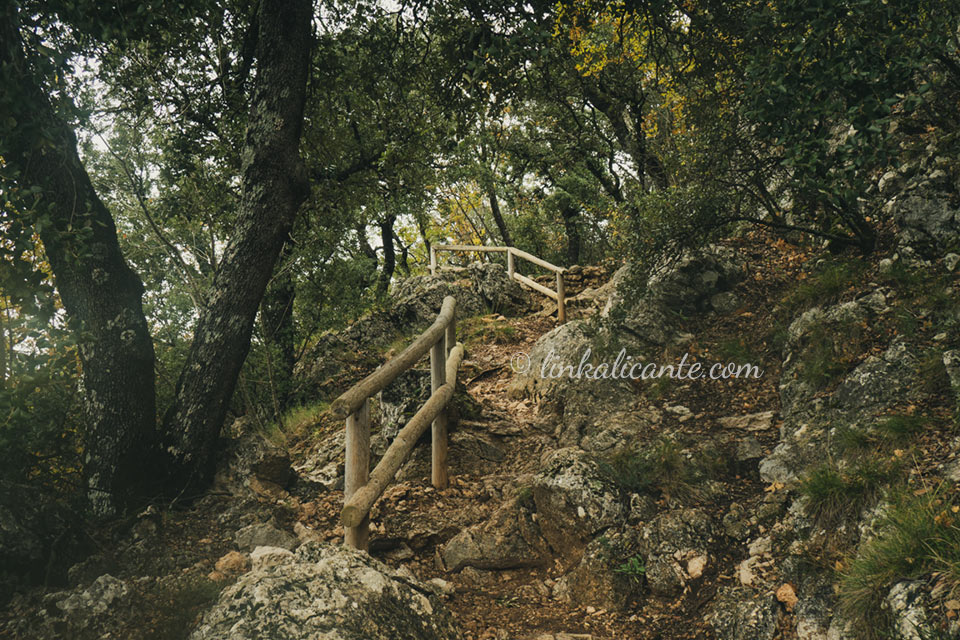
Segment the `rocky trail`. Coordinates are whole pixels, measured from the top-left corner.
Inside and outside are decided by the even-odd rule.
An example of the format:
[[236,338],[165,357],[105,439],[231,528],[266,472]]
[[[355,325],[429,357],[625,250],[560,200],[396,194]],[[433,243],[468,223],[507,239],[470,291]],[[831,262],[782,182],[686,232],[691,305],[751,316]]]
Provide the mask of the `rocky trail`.
[[[576,542],[571,549],[558,536],[560,553],[537,533],[524,530],[523,518],[536,530],[538,517],[535,495],[544,479],[536,474],[564,444],[554,415],[535,399],[516,393],[517,354],[530,354],[541,337],[555,328],[555,321],[540,314],[511,318],[496,314],[467,325],[470,343],[461,374],[464,394],[460,418],[451,437],[451,487],[440,492],[429,485],[428,446],[401,474],[401,480],[390,487],[372,511],[371,553],[391,566],[408,568],[416,577],[439,584],[467,638],[694,638],[711,636],[703,620],[704,606],[723,584],[739,583],[737,568],[744,555],[728,547],[719,532],[695,550],[683,549],[697,567],[682,578],[686,583],[668,597],[652,595],[646,575],[628,573],[629,557],[577,568],[584,546]],[[635,439],[652,442],[665,436],[693,442],[707,440],[715,444],[721,469],[712,479],[712,494],[636,496],[623,515],[627,528],[640,533],[656,511],[685,502],[698,505],[718,523],[734,501],[745,511],[757,506],[769,520],[784,502],[760,483],[755,463],[776,444],[775,413],[777,408],[775,359],[764,358],[765,377],[756,381],[670,383],[653,389],[635,386],[640,411],[657,416]],[[768,316],[749,311],[744,303],[742,312],[698,335],[688,334],[683,347],[697,358],[711,357],[725,335],[766,336]],[[312,505],[304,524],[334,540],[343,533],[337,522],[342,495],[335,491]],[[602,495],[576,495],[588,504],[563,504],[545,516],[559,520],[554,526],[564,529],[563,517],[578,518],[577,509],[593,508],[589,501],[610,498]],[[779,283],[751,280],[739,288],[744,300],[760,301]],[[743,426],[729,417],[755,413],[755,423]],[[600,311],[595,305],[577,314],[584,319]],[[764,354],[765,344],[750,344],[756,354]],[[670,348],[662,355],[672,357],[679,348]],[[694,446],[681,455],[693,455]]]
[[[264,432],[245,419],[232,425],[213,490],[193,504],[157,505],[130,519],[90,531],[92,554],[69,569],[68,589],[24,591],[0,612],[1,638],[291,638],[304,637],[538,640],[710,639],[759,640],[863,637],[833,615],[836,587],[857,537],[871,535],[880,492],[864,496],[837,521],[810,497],[809,474],[843,455],[846,440],[877,448],[877,464],[912,459],[907,479],[921,496],[956,467],[957,442],[947,427],[909,433],[889,446],[873,431],[884,416],[917,415],[935,425],[949,424],[960,387],[957,351],[943,351],[944,372],[935,387],[921,357],[945,339],[934,321],[903,340],[903,321],[922,300],[904,293],[874,264],[825,289],[822,257],[759,234],[729,240],[651,277],[644,298],[632,295],[629,266],[579,268],[570,276],[571,320],[558,328],[550,307],[506,277],[500,265],[474,265],[459,273],[413,278],[400,284],[388,307],[373,310],[344,331],[323,336],[298,372],[304,395],[331,399],[398,351],[433,318],[445,294],[458,296],[458,339],[466,344],[450,435],[450,488],[438,491],[429,484],[429,441],[423,440],[371,511],[370,555],[342,547],[343,427],[318,404],[280,431]],[[611,362],[621,350],[646,363],[751,363],[763,375],[721,379],[596,379],[542,376],[553,360],[576,366],[589,348],[592,363]],[[396,380],[374,403],[372,464],[430,392],[425,361]],[[890,590],[892,616],[912,620],[950,610],[903,581]],[[856,438],[836,431],[838,423],[860,431]],[[936,282],[954,292],[956,275]]]

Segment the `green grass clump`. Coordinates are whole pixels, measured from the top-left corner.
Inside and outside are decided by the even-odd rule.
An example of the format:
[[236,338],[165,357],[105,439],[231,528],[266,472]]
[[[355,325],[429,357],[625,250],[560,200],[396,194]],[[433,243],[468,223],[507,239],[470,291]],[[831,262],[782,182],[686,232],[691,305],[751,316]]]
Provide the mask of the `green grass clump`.
[[876,429],[881,438],[892,444],[904,444],[908,442],[921,432],[922,432],[927,425],[928,421],[926,417],[915,415],[893,415],[883,419],[877,426]]
[[730,338],[721,341],[711,350],[711,354],[716,361],[743,363],[757,363],[763,361],[742,338]]
[[801,378],[816,388],[822,388],[837,380],[855,367],[864,353],[867,337],[865,328],[857,321],[851,319],[833,326],[820,325],[813,328],[805,339],[806,345],[800,357],[799,366],[799,374]]
[[279,424],[274,423],[267,427],[264,436],[271,443],[281,445],[286,442],[290,436],[307,434],[319,424],[322,415],[330,407],[328,402],[322,401],[291,408],[284,413]]
[[799,492],[807,498],[806,511],[819,524],[826,527],[833,526],[857,516],[865,507],[876,502],[884,488],[892,483],[898,477],[898,469],[896,464],[868,458],[842,470],[832,463],[826,463],[815,468],[809,472],[799,485]]
[[647,447],[622,452],[601,466],[614,481],[626,491],[634,493],[658,493],[667,498],[681,501],[698,500],[704,497],[702,488],[704,481],[718,476],[727,465],[727,460],[722,453],[710,448],[702,450],[693,456],[686,456],[676,441],[666,438],[662,438]]
[[807,308],[834,301],[844,292],[859,281],[863,268],[863,264],[853,261],[836,261],[825,265],[798,286],[794,290],[784,301],[784,306],[791,316]]
[[919,497],[905,492],[895,495],[890,508],[884,517],[879,535],[861,546],[852,557],[848,567],[841,575],[840,588],[840,608],[847,618],[859,624],[863,629],[877,631],[875,621],[883,616],[881,605],[890,588],[898,581],[921,578],[936,574],[947,587],[949,597],[956,596],[960,587],[960,526],[958,522],[959,506],[956,495],[948,497],[943,487]]
[[870,430],[856,429],[848,426],[844,426],[837,429],[834,437],[841,452],[853,452],[874,449],[880,450],[887,449],[891,446],[900,446],[907,445],[928,427],[930,420],[926,416],[915,415],[897,414],[884,417]]
[[503,320],[498,320],[496,315],[487,315],[485,316],[476,316],[469,318],[462,322],[459,328],[459,332],[462,337],[461,340],[466,347],[479,344],[508,344],[516,340],[517,329]]

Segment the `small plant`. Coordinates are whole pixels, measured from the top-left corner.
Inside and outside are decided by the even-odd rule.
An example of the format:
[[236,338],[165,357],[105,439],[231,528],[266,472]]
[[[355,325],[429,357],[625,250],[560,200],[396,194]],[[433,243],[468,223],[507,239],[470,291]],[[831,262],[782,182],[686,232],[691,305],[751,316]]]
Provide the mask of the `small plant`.
[[796,288],[784,301],[784,306],[791,316],[807,308],[836,300],[840,295],[856,283],[862,272],[862,265],[855,262],[833,262],[824,266]]
[[866,459],[848,469],[841,470],[834,464],[828,463],[815,468],[804,478],[799,487],[799,492],[807,498],[806,512],[822,526],[832,526],[856,516],[868,505],[876,502],[883,488],[889,485],[897,476],[897,465],[874,459]]
[[951,385],[948,373],[943,361],[943,353],[940,349],[932,348],[925,351],[920,360],[917,370],[918,375],[922,381],[923,390],[927,393],[933,395],[945,394],[949,390]]
[[464,345],[469,346],[479,344],[507,344],[515,340],[517,329],[502,320],[498,320],[496,315],[488,315],[484,316],[475,316],[467,319],[461,324],[460,331]]
[[882,420],[877,426],[877,431],[884,440],[893,444],[903,444],[909,441],[926,427],[928,422],[927,418],[915,415],[892,415]]
[[854,367],[863,353],[866,339],[863,326],[856,321],[850,320],[833,327],[817,326],[811,331],[806,340],[807,345],[803,352],[799,365],[800,376],[816,388],[822,388],[835,381]]
[[516,607],[520,604],[518,596],[511,596],[503,595],[496,600],[496,604],[503,607]]
[[274,424],[264,435],[270,441],[278,444],[285,440],[288,435],[297,435],[306,433],[320,422],[320,418],[330,405],[326,402],[317,402],[309,405],[304,405],[290,409],[284,414],[279,425]]
[[640,555],[631,556],[631,557],[614,569],[615,573],[626,576],[627,578],[636,583],[640,583],[645,575],[646,567]]
[[533,490],[531,486],[522,486],[517,491],[517,498],[520,505],[524,508],[531,511],[535,511],[535,504],[533,494]]
[[712,351],[711,355],[718,361],[742,363],[760,363],[762,360],[746,343],[742,338],[731,338],[720,341]]
[[866,631],[875,626],[876,619],[882,619],[882,603],[891,586],[898,581],[936,575],[950,597],[955,597],[960,589],[960,525],[958,521],[959,504],[956,495],[949,495],[943,486],[919,496],[904,492],[896,493],[882,523],[880,535],[860,547],[850,561],[848,569],[841,575],[840,590],[840,607],[846,617],[857,623]]
[[682,501],[702,499],[703,495],[701,487],[705,481],[718,475],[726,467],[726,460],[717,450],[710,448],[699,450],[696,455],[688,456],[676,441],[665,437],[648,446],[637,450],[625,450],[601,466],[614,481],[626,491],[636,493],[649,493],[658,492],[668,499],[676,499]]

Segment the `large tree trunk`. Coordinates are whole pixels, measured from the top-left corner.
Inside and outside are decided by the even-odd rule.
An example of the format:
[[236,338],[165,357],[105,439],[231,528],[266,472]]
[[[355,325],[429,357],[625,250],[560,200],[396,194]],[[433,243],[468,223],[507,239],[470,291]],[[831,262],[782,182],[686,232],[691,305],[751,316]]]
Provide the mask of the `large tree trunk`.
[[566,262],[567,266],[575,265],[580,263],[580,257],[582,241],[578,224],[580,211],[578,206],[571,200],[566,199],[560,210],[567,238],[567,249]]
[[310,50],[312,6],[310,0],[262,0],[258,16],[257,68],[244,151],[241,203],[233,237],[224,254],[207,305],[198,322],[191,348],[176,388],[175,402],[164,421],[164,447],[170,457],[172,490],[193,489],[206,483],[211,476],[214,450],[241,367],[248,352],[253,321],[283,244],[291,232],[297,211],[310,191],[299,152]]
[[386,295],[395,270],[396,262],[394,243],[394,226],[396,215],[390,215],[380,223],[381,237],[382,246],[384,254],[384,260],[383,267],[380,273],[377,289],[378,295]]
[[488,189],[488,196],[492,215],[502,239],[504,246],[512,246],[512,240],[501,212],[495,188],[491,184]]
[[108,516],[150,493],[156,449],[154,351],[141,303],[143,284],[122,256],[112,216],[96,193],[78,155],[76,137],[56,111],[27,62],[19,30],[19,21],[15,4],[7,3],[0,11],[0,112],[4,114],[0,128],[3,161],[2,180],[14,180],[22,193],[34,187],[39,190],[33,203],[23,199],[19,204],[24,215],[32,217],[53,272],[62,303],[78,335],[86,413],[83,456],[88,500],[95,514]]
[[267,289],[260,306],[260,314],[265,348],[269,350],[270,379],[272,397],[275,402],[274,410],[276,414],[275,418],[279,420],[283,411],[288,408],[293,388],[293,373],[295,362],[295,329],[293,319],[293,307],[295,299],[295,285],[291,270],[285,263],[289,261],[293,245],[288,241],[281,252],[280,264],[282,268],[274,276]]

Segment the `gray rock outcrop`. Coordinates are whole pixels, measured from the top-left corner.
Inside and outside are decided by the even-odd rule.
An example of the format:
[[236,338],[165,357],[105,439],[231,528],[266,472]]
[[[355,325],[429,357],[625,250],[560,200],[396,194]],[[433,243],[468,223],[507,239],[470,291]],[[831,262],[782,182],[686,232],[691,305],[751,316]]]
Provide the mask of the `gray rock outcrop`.
[[364,553],[341,546],[307,543],[288,558],[276,558],[278,563],[248,573],[221,594],[219,602],[205,614],[199,626],[190,636],[191,640],[251,639],[266,640],[326,639],[331,640],[368,640],[372,638],[390,638],[400,640],[458,640],[461,636],[448,610],[430,587],[418,581],[408,572],[393,570]]

